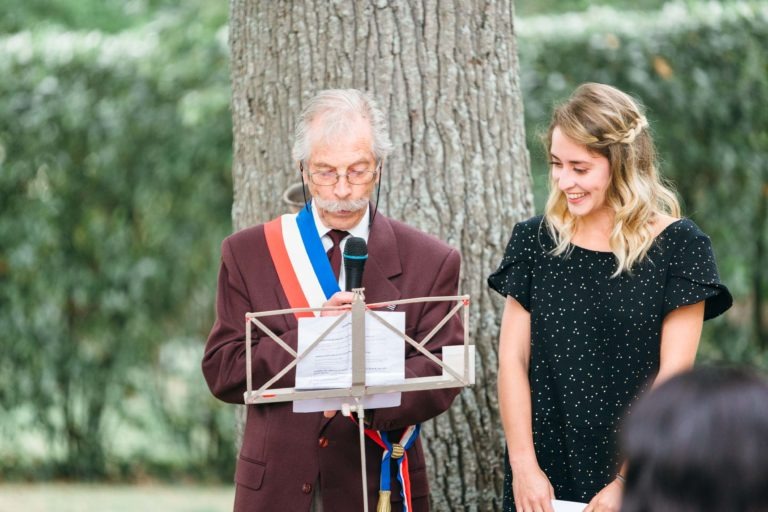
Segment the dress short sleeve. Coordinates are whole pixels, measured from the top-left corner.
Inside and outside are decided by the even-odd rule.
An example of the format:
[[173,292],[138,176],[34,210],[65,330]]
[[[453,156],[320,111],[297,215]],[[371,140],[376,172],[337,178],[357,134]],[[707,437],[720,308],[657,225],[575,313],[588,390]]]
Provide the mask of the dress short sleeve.
[[531,274],[535,261],[536,236],[539,223],[536,219],[541,219],[537,217],[515,225],[512,235],[507,245],[503,259],[498,269],[489,276],[487,281],[490,288],[504,296],[510,296],[517,300],[530,313],[530,300]]
[[709,237],[699,230],[693,223],[689,221],[693,234],[692,238],[688,240],[672,255],[665,290],[663,315],[666,316],[669,312],[682,306],[697,303],[705,299],[705,320],[718,316],[731,307],[732,303],[732,297],[727,287],[720,282],[714,254]]

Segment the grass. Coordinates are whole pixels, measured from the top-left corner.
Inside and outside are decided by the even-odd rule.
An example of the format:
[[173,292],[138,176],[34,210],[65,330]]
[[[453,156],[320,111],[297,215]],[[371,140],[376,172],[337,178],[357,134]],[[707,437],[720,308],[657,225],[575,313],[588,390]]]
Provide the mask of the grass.
[[223,512],[232,510],[234,494],[234,486],[152,485],[131,485],[75,484],[54,483],[56,484],[0,484],[0,512],[94,512],[133,512],[137,511],[190,512]]

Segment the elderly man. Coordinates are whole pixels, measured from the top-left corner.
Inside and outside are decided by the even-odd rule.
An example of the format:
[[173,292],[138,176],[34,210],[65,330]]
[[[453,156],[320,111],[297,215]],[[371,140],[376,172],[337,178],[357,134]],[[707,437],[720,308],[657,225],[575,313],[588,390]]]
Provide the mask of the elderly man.
[[[223,241],[217,300],[217,318],[206,345],[202,368],[213,395],[229,403],[242,403],[246,387],[244,318],[246,313],[290,308],[301,304],[335,306],[351,304],[352,293],[337,291],[344,278],[339,256],[349,235],[367,239],[369,255],[362,283],[368,303],[415,297],[457,295],[460,263],[459,253],[437,239],[380,214],[369,200],[381,177],[383,160],[391,147],[383,114],[368,95],[356,90],[326,90],[311,99],[298,121],[293,156],[311,193],[311,203],[297,214],[243,230]],[[248,406],[243,442],[236,468],[235,511],[293,511],[359,512],[363,509],[357,424],[337,413],[294,413],[291,402]],[[428,484],[422,448],[418,439],[406,450],[410,471],[398,478],[398,465],[394,458],[388,468],[389,478],[382,478],[382,447],[366,437],[368,495],[370,510],[374,510],[388,479],[392,495],[382,497],[395,511],[404,510],[421,511],[428,510]],[[410,427],[438,415],[450,406],[457,389],[402,393],[401,406],[371,410],[367,425],[395,442],[414,431]],[[295,297],[279,264],[281,251],[311,251],[310,245],[320,249],[322,264],[315,264],[318,281],[327,270],[335,288],[325,296]],[[253,337],[252,356],[254,386],[261,386],[290,362],[292,357],[267,336]],[[406,334],[418,341],[425,337],[450,310],[451,303],[438,302],[401,305],[396,310],[406,312]],[[439,356],[443,346],[461,343],[462,323],[456,315],[426,344],[429,350]],[[291,347],[297,347],[297,319],[292,315],[264,317],[265,324]],[[437,375],[441,370],[411,346],[406,347],[406,377]],[[282,230],[294,229],[300,225],[302,247],[284,245]],[[291,370],[273,387],[294,387],[295,373]],[[321,250],[329,253],[330,265]]]

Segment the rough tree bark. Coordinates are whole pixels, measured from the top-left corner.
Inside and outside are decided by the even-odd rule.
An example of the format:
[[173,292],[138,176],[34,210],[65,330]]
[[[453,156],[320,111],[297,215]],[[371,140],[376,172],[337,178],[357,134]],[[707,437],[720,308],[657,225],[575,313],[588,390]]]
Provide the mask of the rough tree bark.
[[236,230],[265,221],[286,210],[280,199],[281,192],[299,176],[289,157],[295,120],[306,100],[321,89],[354,87],[371,91],[387,113],[395,149],[384,167],[380,211],[431,233],[459,248],[463,257],[462,293],[471,294],[471,334],[477,346],[477,385],[463,391],[450,410],[423,428],[435,510],[499,510],[503,468],[503,439],[497,407],[496,380],[498,327],[503,300],[491,297],[484,279],[499,262],[513,223],[532,213],[530,173],[526,148],[514,29],[512,0],[462,2],[435,0],[328,1],[324,0],[263,2],[230,0],[230,27],[234,136],[234,196],[233,219]]

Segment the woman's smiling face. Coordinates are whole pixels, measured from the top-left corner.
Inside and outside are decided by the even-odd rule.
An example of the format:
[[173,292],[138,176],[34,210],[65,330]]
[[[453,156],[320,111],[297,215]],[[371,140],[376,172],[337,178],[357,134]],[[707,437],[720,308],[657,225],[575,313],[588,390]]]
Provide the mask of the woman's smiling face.
[[557,125],[552,132],[550,152],[550,168],[554,184],[565,196],[569,211],[572,215],[584,219],[606,208],[606,196],[611,180],[610,161],[604,156],[589,150],[586,145],[580,144],[567,137]]

